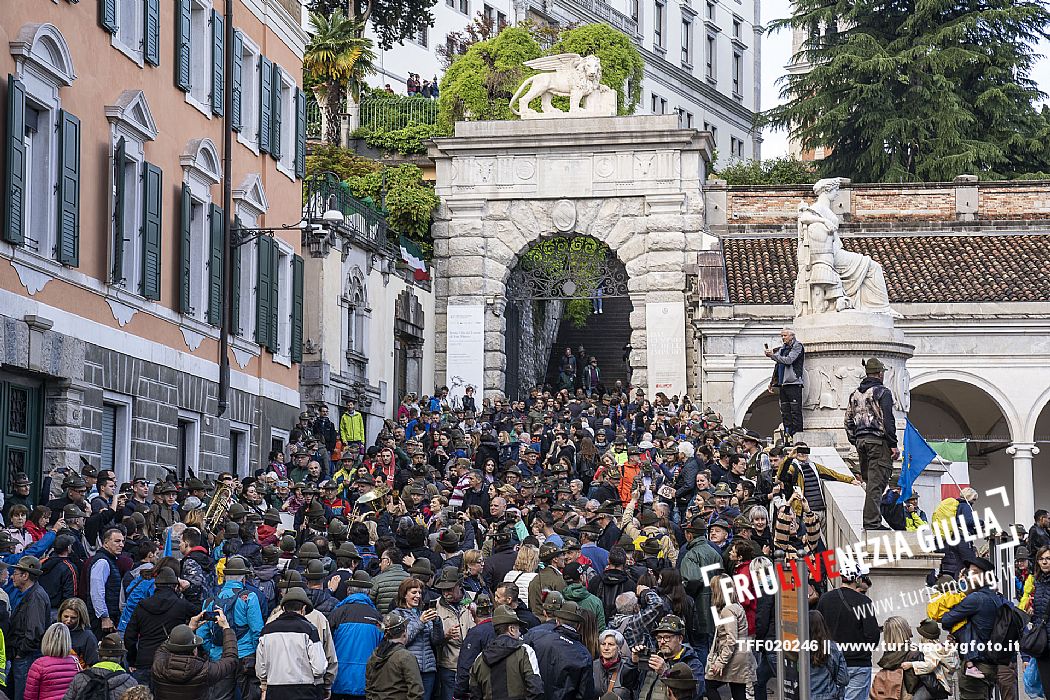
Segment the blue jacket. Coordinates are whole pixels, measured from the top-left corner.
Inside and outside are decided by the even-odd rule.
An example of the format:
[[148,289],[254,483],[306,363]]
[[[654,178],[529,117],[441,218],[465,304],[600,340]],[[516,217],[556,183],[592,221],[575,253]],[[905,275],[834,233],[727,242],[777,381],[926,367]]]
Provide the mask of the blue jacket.
[[[261,604],[256,594],[252,591],[244,590],[234,604],[234,616],[228,619],[230,626],[237,635],[239,658],[245,658],[255,654],[261,632],[265,622],[262,615]],[[215,644],[212,638],[212,626],[217,623],[207,622],[198,631],[204,642],[204,648],[213,662],[218,662],[222,654],[222,646]],[[244,588],[244,583],[239,581],[226,581],[213,598],[206,599],[201,610],[210,610],[216,606],[215,599]]]
[[0,560],[10,566],[16,565],[23,556],[33,556],[39,558],[43,558],[44,554],[52,547],[56,538],[56,534],[54,530],[49,529],[41,539],[23,550],[21,553],[13,553],[0,556]]
[[[941,620],[942,627],[950,631],[957,623],[965,621],[968,623],[959,631],[960,642],[972,642],[988,643],[990,639],[998,608],[1009,603],[997,592],[987,587],[973,590],[960,602],[946,613]],[[984,657],[982,653],[972,649],[966,655],[967,660]]]
[[338,670],[331,689],[332,694],[365,696],[365,672],[366,662],[382,640],[383,635],[380,630],[381,616],[367,592],[351,593],[330,612],[329,617],[338,664]]
[[810,662],[810,700],[837,700],[842,697],[849,680],[847,665],[843,654],[835,642],[829,641],[829,653],[823,666],[818,666]]

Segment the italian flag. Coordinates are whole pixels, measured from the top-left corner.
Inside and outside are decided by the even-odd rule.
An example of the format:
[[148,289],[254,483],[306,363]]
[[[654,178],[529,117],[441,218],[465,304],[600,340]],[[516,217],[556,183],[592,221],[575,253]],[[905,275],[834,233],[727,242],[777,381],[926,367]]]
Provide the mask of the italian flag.
[[429,274],[426,268],[426,264],[422,257],[422,252],[418,245],[414,242],[402,235],[400,238],[400,250],[402,259],[414,272],[415,279],[420,281],[429,279]]

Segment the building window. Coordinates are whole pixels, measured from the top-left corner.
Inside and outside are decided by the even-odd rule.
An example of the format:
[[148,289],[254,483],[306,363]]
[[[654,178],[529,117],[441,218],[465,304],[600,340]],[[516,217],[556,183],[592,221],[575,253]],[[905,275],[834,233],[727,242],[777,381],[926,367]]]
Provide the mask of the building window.
[[250,426],[246,424],[235,424],[231,422],[230,435],[230,471],[242,478],[251,476],[250,453]]
[[130,468],[132,397],[105,391],[103,395],[102,414],[101,457],[101,469],[114,470],[118,483],[123,483],[131,480]]
[[493,7],[487,4],[483,4],[483,8],[482,13],[483,17],[486,21],[490,22],[494,25],[496,20],[495,11]]
[[[234,250],[239,263],[235,291],[235,317],[233,321],[234,333],[254,342],[255,334],[257,299],[256,283],[258,276],[258,257],[257,240],[253,240]],[[269,209],[260,175],[251,173],[232,194],[235,207],[235,215],[240,227],[250,229],[258,226],[258,219]]]
[[[295,90],[296,86],[293,79],[286,71],[278,68],[275,72],[274,90],[280,90],[280,134],[274,134],[275,138],[279,139],[281,156],[277,164],[278,170],[294,180],[295,176],[296,138],[296,105]],[[276,79],[278,72],[280,76],[279,85]]]
[[741,39],[742,25],[741,21],[737,19],[733,19],[733,37],[737,39]]
[[716,37],[711,34],[706,35],[705,52],[705,73],[708,80],[716,81]]
[[496,28],[500,31],[506,27],[508,23],[506,14],[502,12],[497,12],[496,21]]
[[661,2],[655,2],[654,29],[654,48],[665,49],[666,8],[665,4]]
[[459,0],[459,8],[461,13],[469,15],[470,13],[470,7],[469,0]]
[[199,475],[200,433],[200,414],[180,410],[178,414],[177,431],[177,460],[176,467],[180,480],[184,480],[189,472]]
[[684,66],[691,67],[692,65],[692,19],[683,18],[681,28],[681,61]]
[[293,250],[283,242],[275,239],[277,246],[277,263],[275,273],[275,280],[277,292],[277,302],[273,311],[273,315],[276,320],[276,346],[273,350],[275,357],[279,356],[286,361],[290,361],[292,323],[291,322],[293,285],[292,280],[293,272],[292,268]]
[[703,124],[703,130],[709,132],[710,132],[713,144],[717,149],[717,136],[718,132],[717,127],[705,121]]
[[55,111],[46,108],[43,104],[35,103],[27,92],[25,111],[24,143],[25,147],[25,169],[24,224],[23,235],[26,248],[47,257],[54,257],[55,238],[53,234],[51,221],[54,202],[52,167],[57,158],[55,132]]
[[[211,214],[213,207],[213,188],[221,179],[221,167],[218,152],[211,139],[199,139],[191,141],[179,159],[184,171],[183,183],[188,191],[188,211],[179,213],[180,217],[188,213],[188,220],[179,222],[181,236],[185,237],[185,242],[180,240],[180,290],[183,299],[188,302],[188,307],[180,309],[183,313],[201,321],[207,321],[211,299],[210,268],[212,261]],[[188,255],[188,259],[181,259],[182,255]]]
[[631,16],[636,22],[640,20],[640,0],[630,0],[630,12]]
[[236,139],[257,154],[259,150],[259,114],[260,110],[259,97],[260,88],[259,69],[261,52],[258,47],[251,43],[245,33],[241,32],[241,63],[242,61],[240,88],[241,93],[240,126]]
[[212,65],[212,8],[210,0],[191,0],[190,30],[190,90],[187,94],[187,100],[205,114],[211,116]]
[[423,47],[428,47],[429,38],[428,35],[428,27],[422,27],[414,38],[415,43]]
[[289,433],[290,432],[271,427],[270,432],[270,452],[284,452],[289,438]]
[[738,52],[734,52],[733,57],[733,69],[732,73],[733,87],[733,96],[742,97],[742,55]]
[[651,97],[651,110],[653,114],[667,114],[667,100],[653,93]]
[[679,109],[679,121],[680,127],[685,128],[692,128],[693,126],[694,115],[692,113]]
[[713,21],[715,19],[716,7],[716,3],[709,0],[706,4],[706,18]]
[[731,137],[730,144],[730,152],[732,157],[739,158],[744,158],[744,142],[736,137]]
[[445,0],[447,6],[453,8],[455,8],[455,0]]

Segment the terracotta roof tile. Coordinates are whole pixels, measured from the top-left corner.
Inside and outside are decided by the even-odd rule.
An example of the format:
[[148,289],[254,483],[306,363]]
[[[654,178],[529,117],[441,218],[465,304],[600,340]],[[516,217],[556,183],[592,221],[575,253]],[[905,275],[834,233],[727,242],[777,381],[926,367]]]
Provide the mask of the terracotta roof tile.
[[[847,249],[868,255],[883,264],[891,303],[995,302],[1041,302],[1050,300],[1050,235],[1002,235],[998,236],[908,236],[847,238],[844,243]],[[725,259],[729,302],[743,304],[791,304],[797,267],[795,238],[726,238],[722,241]]]

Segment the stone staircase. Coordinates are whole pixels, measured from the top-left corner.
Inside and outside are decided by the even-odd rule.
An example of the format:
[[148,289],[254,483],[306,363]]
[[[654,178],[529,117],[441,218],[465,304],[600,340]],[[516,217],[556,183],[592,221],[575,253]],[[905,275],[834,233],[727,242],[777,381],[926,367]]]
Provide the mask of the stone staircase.
[[583,328],[577,328],[571,323],[563,320],[558,331],[557,339],[552,349],[546,376],[549,384],[556,387],[560,360],[566,347],[572,347],[574,354],[582,344],[588,355],[597,359],[603,381],[606,386],[612,386],[617,379],[627,384],[628,365],[623,361],[623,348],[630,340],[629,317],[632,305],[628,298],[607,298],[603,299],[603,314],[592,313]]

